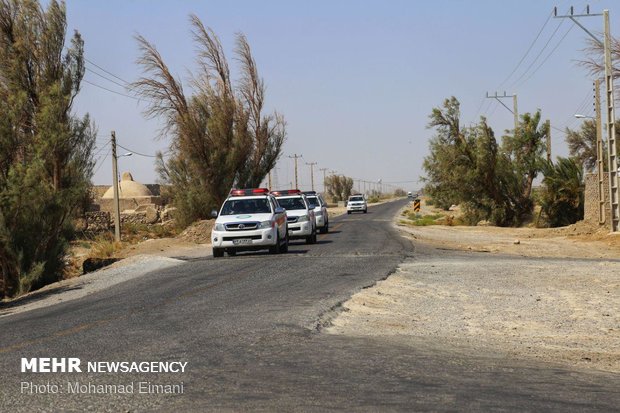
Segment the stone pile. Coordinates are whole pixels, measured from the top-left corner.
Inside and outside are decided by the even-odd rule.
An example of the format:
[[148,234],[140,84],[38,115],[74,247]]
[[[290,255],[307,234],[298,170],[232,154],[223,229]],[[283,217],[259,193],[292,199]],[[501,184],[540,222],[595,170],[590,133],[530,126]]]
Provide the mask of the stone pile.
[[213,218],[210,220],[202,220],[194,223],[184,230],[177,238],[182,240],[199,244],[210,243],[211,232],[214,222]]
[[85,221],[84,230],[95,232],[106,231],[110,229],[111,223],[111,215],[109,212],[101,211],[96,211],[92,212],[85,212]]

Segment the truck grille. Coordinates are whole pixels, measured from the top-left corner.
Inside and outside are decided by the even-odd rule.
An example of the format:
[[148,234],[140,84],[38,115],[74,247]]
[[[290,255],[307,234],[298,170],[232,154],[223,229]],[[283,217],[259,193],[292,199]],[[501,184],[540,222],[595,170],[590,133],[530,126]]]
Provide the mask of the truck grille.
[[226,236],[222,238],[224,242],[225,241],[232,241],[236,239],[245,239],[260,240],[262,236],[258,235],[253,235],[251,236]]
[[225,227],[227,231],[237,231],[254,230],[258,228],[260,223],[256,222],[244,222],[242,223],[235,223],[225,224]]

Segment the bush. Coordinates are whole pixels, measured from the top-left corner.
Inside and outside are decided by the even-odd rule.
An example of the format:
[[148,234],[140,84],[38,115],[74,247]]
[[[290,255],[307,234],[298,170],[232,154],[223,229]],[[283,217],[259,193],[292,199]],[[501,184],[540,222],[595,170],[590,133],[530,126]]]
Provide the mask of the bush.
[[547,163],[544,169],[543,187],[540,193],[541,211],[550,227],[555,227],[569,225],[583,219],[584,213],[584,189],[582,168],[573,159],[567,158],[558,158],[556,164]]
[[408,219],[411,221],[410,223],[416,226],[421,226],[436,225],[440,224],[436,221],[445,217],[441,214],[422,215],[411,211],[408,215]]
[[116,253],[122,249],[122,243],[118,242],[114,240],[112,234],[106,234],[98,237],[93,243],[90,250],[89,255],[90,258],[109,258],[114,257]]

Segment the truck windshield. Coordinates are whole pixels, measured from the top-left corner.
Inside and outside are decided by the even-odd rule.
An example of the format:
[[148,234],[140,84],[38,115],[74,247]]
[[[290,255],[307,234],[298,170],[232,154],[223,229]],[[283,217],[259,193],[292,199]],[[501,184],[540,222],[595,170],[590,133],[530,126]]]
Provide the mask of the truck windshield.
[[314,204],[316,206],[320,206],[321,204],[318,198],[318,197],[313,196],[309,196],[308,198],[307,196],[308,201],[310,204]]
[[364,198],[361,196],[354,196],[356,197],[352,197],[348,200],[353,201],[364,201]]
[[287,210],[295,210],[306,209],[306,206],[302,198],[278,198],[278,202],[281,207]]
[[220,215],[254,214],[265,213],[272,213],[267,199],[263,198],[264,199],[231,199],[226,201],[223,206]]

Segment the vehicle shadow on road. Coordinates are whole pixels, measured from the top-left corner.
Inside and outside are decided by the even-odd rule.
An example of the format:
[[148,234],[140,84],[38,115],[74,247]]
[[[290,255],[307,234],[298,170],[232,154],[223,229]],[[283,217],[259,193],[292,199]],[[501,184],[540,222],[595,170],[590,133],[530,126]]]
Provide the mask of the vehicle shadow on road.
[[333,241],[332,240],[324,239],[319,238],[316,243],[318,245],[322,244],[326,244],[333,243]]
[[14,300],[0,302],[0,316],[8,315],[12,313],[10,310],[15,307],[21,306],[39,301],[51,296],[64,293],[64,292],[82,289],[84,285],[72,285],[68,286],[62,286],[42,291],[36,291],[24,296],[13,299]]

